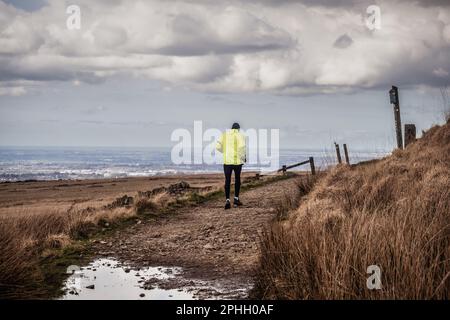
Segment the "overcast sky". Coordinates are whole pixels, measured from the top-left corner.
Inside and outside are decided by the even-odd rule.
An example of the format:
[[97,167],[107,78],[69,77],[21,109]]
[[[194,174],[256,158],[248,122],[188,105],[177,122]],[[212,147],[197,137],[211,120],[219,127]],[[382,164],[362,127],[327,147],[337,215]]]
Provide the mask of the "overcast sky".
[[[238,120],[244,128],[280,128],[281,147],[330,149],[334,140],[359,149],[390,149],[394,145],[393,116],[387,92],[393,84],[399,86],[403,123],[416,123],[419,131],[443,120],[443,109],[439,88],[450,85],[450,1],[289,1],[249,0],[213,1],[191,0],[187,1],[81,0],[64,1],[54,0],[23,1],[3,0],[0,4],[0,145],[65,146],[171,146],[170,135],[175,128],[191,128],[194,120],[203,120],[205,127],[225,128]],[[381,29],[370,30],[365,23],[367,6],[377,4],[381,11]],[[68,30],[66,7],[76,3],[81,9],[81,29]]]

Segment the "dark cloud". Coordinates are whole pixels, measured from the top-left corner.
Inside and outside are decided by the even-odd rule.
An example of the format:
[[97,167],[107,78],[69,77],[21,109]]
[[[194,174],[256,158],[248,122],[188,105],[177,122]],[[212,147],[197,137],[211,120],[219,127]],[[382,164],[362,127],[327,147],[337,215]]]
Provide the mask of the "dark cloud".
[[30,12],[38,10],[47,5],[47,1],[45,0],[34,0],[30,1],[24,0],[0,0],[1,1],[7,4],[9,4],[19,9],[21,9]]
[[[260,3],[266,5],[275,6],[273,7],[279,6],[297,4],[301,4],[306,6],[319,7],[344,8],[358,8],[358,9],[372,5],[377,4],[377,1],[369,0],[249,0],[255,3]],[[450,6],[450,1],[446,0],[390,0],[389,3],[402,3],[417,4],[426,7],[441,6],[443,7]]]
[[350,38],[347,34],[343,34],[345,35],[342,35],[338,38],[336,40],[333,45],[334,47],[338,48],[343,49],[347,48],[352,45],[353,41],[351,37]]
[[248,13],[240,14],[242,13],[230,13],[230,19],[236,19],[245,25],[241,26],[242,34],[238,37],[229,39],[220,37],[222,30],[215,30],[211,28],[210,21],[206,21],[184,14],[177,15],[170,20],[169,26],[176,39],[172,44],[166,45],[154,51],[156,53],[165,55],[184,56],[197,56],[213,54],[222,54],[251,53],[270,50],[287,49],[293,46],[294,42],[292,38],[288,33],[265,22]]
[[[416,0],[412,2],[415,2],[422,6],[427,7],[439,6],[444,7],[450,6],[450,1],[446,0]],[[406,1],[408,0],[404,0],[402,1]]]

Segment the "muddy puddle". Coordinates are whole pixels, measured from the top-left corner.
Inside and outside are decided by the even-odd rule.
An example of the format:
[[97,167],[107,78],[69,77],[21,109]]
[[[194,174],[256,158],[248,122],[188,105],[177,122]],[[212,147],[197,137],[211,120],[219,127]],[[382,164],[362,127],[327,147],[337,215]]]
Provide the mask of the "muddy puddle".
[[98,259],[83,267],[72,266],[68,268],[69,276],[63,286],[64,294],[60,299],[71,300],[137,300],[141,299],[162,300],[176,299],[180,300],[203,299],[226,299],[245,298],[249,287],[248,284],[241,288],[231,288],[216,282],[211,282],[194,279],[184,279],[182,268],[174,267],[157,267],[133,268],[114,259],[108,258]]

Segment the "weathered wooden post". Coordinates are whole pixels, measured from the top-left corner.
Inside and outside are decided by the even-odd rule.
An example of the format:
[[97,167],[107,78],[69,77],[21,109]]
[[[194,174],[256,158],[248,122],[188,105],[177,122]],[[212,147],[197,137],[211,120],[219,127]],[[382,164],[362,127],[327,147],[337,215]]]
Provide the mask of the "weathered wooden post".
[[336,150],[337,159],[339,164],[343,163],[342,162],[340,151],[339,144],[338,144],[335,142],[334,142]]
[[404,133],[405,137],[404,138],[404,145],[405,147],[416,140],[416,126],[413,124],[405,124]]
[[347,144],[343,144],[345,159],[346,163],[349,164],[350,164],[349,157],[348,153]]
[[399,102],[398,89],[396,86],[392,86],[391,90],[389,91],[390,99],[390,103],[393,105],[395,122],[396,134],[397,142],[397,146],[399,149],[403,149],[402,132],[401,120],[400,115],[400,107]]
[[311,174],[314,175],[316,174],[315,168],[314,159],[313,157],[309,157],[309,159],[311,170]]

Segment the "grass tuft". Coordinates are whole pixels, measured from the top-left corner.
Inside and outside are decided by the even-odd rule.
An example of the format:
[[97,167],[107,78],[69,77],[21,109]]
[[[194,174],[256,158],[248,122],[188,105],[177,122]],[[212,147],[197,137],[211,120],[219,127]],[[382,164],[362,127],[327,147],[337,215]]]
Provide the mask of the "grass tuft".
[[[449,299],[450,293],[450,123],[441,127],[433,127],[423,137],[403,150],[397,150],[391,156],[379,161],[359,166],[337,166],[313,185],[300,185],[299,192],[306,193],[297,209],[292,210],[285,219],[274,221],[261,237],[261,259],[256,278],[256,284],[252,294],[254,298],[273,299]],[[381,290],[368,290],[366,283],[368,277],[367,268],[375,264],[381,268]]]

